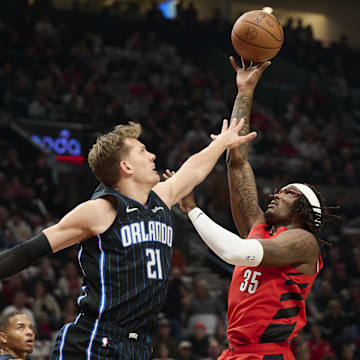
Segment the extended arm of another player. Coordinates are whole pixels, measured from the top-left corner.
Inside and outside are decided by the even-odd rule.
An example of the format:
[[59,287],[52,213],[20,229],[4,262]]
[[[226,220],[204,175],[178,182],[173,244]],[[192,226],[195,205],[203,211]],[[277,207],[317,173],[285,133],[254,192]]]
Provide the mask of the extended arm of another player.
[[223,128],[221,134],[213,137],[215,139],[208,146],[199,152],[191,156],[172,177],[165,182],[162,182],[156,185],[153,189],[169,207],[177,203],[185,196],[196,186],[203,181],[213,168],[224,151],[228,148],[233,146],[237,146],[242,143],[247,142],[255,138],[256,133],[247,134],[246,136],[239,136],[238,133],[243,125],[243,121],[237,124],[237,120],[233,118],[230,125],[227,129],[227,121],[224,121]]
[[189,211],[188,215],[198,233],[205,243],[221,258],[226,262],[233,265],[247,266],[254,267],[258,266],[271,267],[279,267],[289,265],[298,266],[307,263],[315,257],[318,253],[318,246],[314,235],[303,229],[291,229],[282,233],[274,239],[242,239],[235,234],[223,228],[212,220],[200,209],[196,207]]
[[[73,245],[94,235],[97,230],[96,226],[101,214],[101,209],[92,201],[87,201],[74,209],[70,212],[58,223],[46,229],[34,237],[21,244],[0,253],[0,280],[19,272],[46,256]],[[98,216],[94,213],[94,209],[99,212]]]

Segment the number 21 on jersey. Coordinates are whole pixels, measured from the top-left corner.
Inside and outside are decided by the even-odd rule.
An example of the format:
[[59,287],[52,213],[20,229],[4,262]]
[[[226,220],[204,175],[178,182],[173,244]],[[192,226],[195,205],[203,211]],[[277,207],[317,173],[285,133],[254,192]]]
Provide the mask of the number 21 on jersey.
[[257,271],[253,271],[249,269],[246,269],[244,273],[244,280],[240,285],[240,291],[244,292],[246,291],[251,294],[255,293],[256,290],[259,284],[259,279],[258,279],[262,274],[263,273]]
[[148,259],[147,264],[147,273],[148,279],[155,279],[162,280],[163,278],[163,274],[162,270],[161,261],[160,249],[158,249],[146,248],[146,255]]

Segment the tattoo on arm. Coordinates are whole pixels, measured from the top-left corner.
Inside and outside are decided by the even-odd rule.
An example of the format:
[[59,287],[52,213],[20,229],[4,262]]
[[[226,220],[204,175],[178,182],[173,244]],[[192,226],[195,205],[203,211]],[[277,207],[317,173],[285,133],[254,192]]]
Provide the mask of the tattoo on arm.
[[307,232],[294,230],[288,230],[280,235],[275,239],[267,239],[261,240],[264,250],[264,256],[261,265],[271,267],[291,265],[298,266],[308,262],[317,257],[319,247],[315,238],[312,234]]
[[239,168],[237,167],[229,167],[229,175],[231,204],[234,220],[239,230],[243,236],[247,234],[259,215],[258,197],[254,175],[251,167],[249,163],[245,162],[243,166]]
[[[245,135],[249,133],[250,126],[249,121],[251,109],[252,101],[253,96],[243,95],[237,95],[233,108],[231,119],[235,117],[238,122],[244,117],[244,125],[238,135]],[[249,147],[249,143],[244,143],[239,146],[238,149],[243,160],[246,161],[248,157]]]

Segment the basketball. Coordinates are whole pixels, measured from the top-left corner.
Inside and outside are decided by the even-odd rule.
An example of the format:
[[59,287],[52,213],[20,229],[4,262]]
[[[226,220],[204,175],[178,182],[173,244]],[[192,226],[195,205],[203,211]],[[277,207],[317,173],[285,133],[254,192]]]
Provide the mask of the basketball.
[[283,43],[284,36],[282,27],[274,15],[258,10],[254,10],[245,13],[237,19],[233,26],[231,34],[231,41],[236,52],[245,59],[255,62],[262,62],[272,59],[279,51]]

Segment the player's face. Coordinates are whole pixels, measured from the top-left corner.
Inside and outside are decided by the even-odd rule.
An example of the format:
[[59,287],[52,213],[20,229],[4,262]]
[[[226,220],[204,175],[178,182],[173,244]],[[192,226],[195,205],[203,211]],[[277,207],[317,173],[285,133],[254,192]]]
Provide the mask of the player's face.
[[264,215],[268,224],[273,225],[281,224],[282,225],[289,225],[293,219],[293,215],[291,209],[296,199],[297,199],[302,195],[300,191],[294,187],[290,186],[282,188],[279,192],[275,192],[271,201]]
[[33,329],[33,325],[27,316],[23,314],[14,316],[9,319],[9,324],[5,332],[6,344],[6,348],[19,355],[31,353],[33,351],[35,336]]
[[127,161],[133,172],[134,179],[141,183],[149,183],[153,186],[159,182],[160,178],[156,169],[155,162],[156,156],[152,153],[147,150],[144,144],[142,144],[139,140],[132,138],[125,139],[127,143],[131,148],[129,154],[127,157]]

